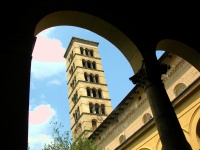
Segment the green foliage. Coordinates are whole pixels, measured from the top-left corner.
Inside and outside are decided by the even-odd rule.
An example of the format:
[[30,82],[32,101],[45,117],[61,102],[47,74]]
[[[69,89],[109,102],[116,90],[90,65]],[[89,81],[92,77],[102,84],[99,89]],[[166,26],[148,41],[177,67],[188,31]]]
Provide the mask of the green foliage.
[[71,132],[67,131],[62,134],[61,134],[59,130],[64,127],[62,124],[58,124],[57,122],[53,123],[52,122],[50,123],[54,125],[52,135],[54,139],[50,144],[45,144],[43,150],[96,150],[96,148],[95,144],[92,140],[87,138],[84,136],[80,138],[77,139],[76,142],[72,142],[72,139],[70,137],[70,133]]

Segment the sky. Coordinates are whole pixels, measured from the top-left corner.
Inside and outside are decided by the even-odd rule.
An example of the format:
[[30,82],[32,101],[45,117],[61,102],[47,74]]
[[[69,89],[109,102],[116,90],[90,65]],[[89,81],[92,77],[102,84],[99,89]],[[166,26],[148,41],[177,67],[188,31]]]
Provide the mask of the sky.
[[70,26],[58,26],[47,29],[43,31],[37,35],[37,39],[34,47],[32,55],[31,76],[30,86],[29,109],[29,132],[28,139],[30,150],[42,150],[45,143],[48,144],[53,140],[52,133],[53,126],[52,126],[51,122],[56,122],[61,123],[64,127],[60,130],[61,132],[70,131],[71,126],[70,125],[68,95],[66,69],[66,61],[64,57],[64,54],[72,37],[82,38],[83,39],[98,42],[99,44],[98,48],[102,63],[108,89],[112,104],[113,109],[117,106],[134,86],[134,84],[128,79],[135,74],[134,73],[129,63],[121,52],[111,43],[102,37],[88,30],[76,27]]

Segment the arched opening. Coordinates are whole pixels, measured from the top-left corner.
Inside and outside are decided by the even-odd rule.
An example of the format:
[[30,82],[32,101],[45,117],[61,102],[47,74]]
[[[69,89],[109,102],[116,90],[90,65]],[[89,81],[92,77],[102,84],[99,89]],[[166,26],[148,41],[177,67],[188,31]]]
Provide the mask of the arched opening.
[[[200,119],[199,119],[197,124],[196,131],[197,139],[198,143],[200,143]],[[199,145],[200,145],[200,144],[199,144]]]

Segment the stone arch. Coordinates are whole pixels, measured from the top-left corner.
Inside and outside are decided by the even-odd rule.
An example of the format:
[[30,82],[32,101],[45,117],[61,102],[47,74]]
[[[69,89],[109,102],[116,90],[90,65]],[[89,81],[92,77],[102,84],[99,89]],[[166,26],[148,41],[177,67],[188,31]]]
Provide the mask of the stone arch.
[[190,135],[194,142],[195,141],[197,143],[199,148],[200,148],[200,137],[198,137],[198,133],[200,133],[196,130],[199,129],[200,121],[200,106],[198,106],[193,113],[191,117],[191,118],[189,126],[189,131]]
[[[115,27],[107,22],[95,16],[91,15],[87,13],[75,11],[59,11],[50,14],[41,19],[38,23],[35,29],[34,35],[36,36],[37,34],[46,29],[54,26],[65,25],[78,27],[82,28],[87,29],[103,37],[117,47],[122,53],[128,61],[130,64],[135,74],[141,67],[143,58],[140,52],[134,43],[123,33]],[[89,22],[94,22],[91,24],[87,22]]]
[[152,150],[149,148],[141,148],[138,150]]
[[157,43],[156,51],[157,50],[162,50],[166,51],[171,52],[179,56],[188,62],[192,65],[198,70],[200,71],[200,65],[199,61],[195,61],[198,60],[200,60],[200,55],[197,51],[185,44],[181,42],[175,40],[169,39],[164,39]]

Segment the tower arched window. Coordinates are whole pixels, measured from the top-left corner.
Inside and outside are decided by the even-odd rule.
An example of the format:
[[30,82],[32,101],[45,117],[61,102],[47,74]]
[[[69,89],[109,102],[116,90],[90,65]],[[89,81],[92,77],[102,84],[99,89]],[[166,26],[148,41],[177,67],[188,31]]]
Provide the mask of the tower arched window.
[[95,83],[99,83],[99,76],[97,75],[95,75]]
[[87,55],[88,57],[89,53],[89,51],[86,47],[85,51],[85,55]]
[[90,94],[91,89],[88,87],[87,89],[86,87],[87,96],[91,96],[91,92]]
[[93,74],[90,74],[90,82],[94,82],[94,78]]
[[88,81],[88,75],[89,74],[85,73],[84,74],[85,81]]
[[98,89],[98,97],[101,98],[102,98],[102,90],[100,89]]
[[97,121],[93,119],[92,122],[92,127],[94,131],[97,127]]
[[105,105],[103,103],[101,106],[101,114],[105,114]]
[[176,86],[174,89],[175,95],[177,96],[183,92],[187,87],[184,83],[180,83],[177,85]]
[[87,67],[91,69],[92,67],[91,66],[91,62],[89,61],[87,61]]
[[89,105],[90,113],[94,113],[93,109],[94,110],[93,108],[94,106],[91,102]]
[[92,62],[92,69],[96,70],[96,62]]
[[93,54],[93,50],[90,50],[90,56],[94,57],[92,56],[95,56]]
[[96,89],[94,88],[93,87],[92,92],[93,97],[97,97]]
[[87,67],[86,62],[85,60],[82,60],[82,63],[83,67]]
[[95,110],[96,114],[100,114],[100,108],[99,104],[95,104]]
[[80,117],[80,110],[78,106],[76,113],[77,111],[77,121]]
[[82,47],[80,47],[80,52],[83,56],[84,52],[84,48]]

